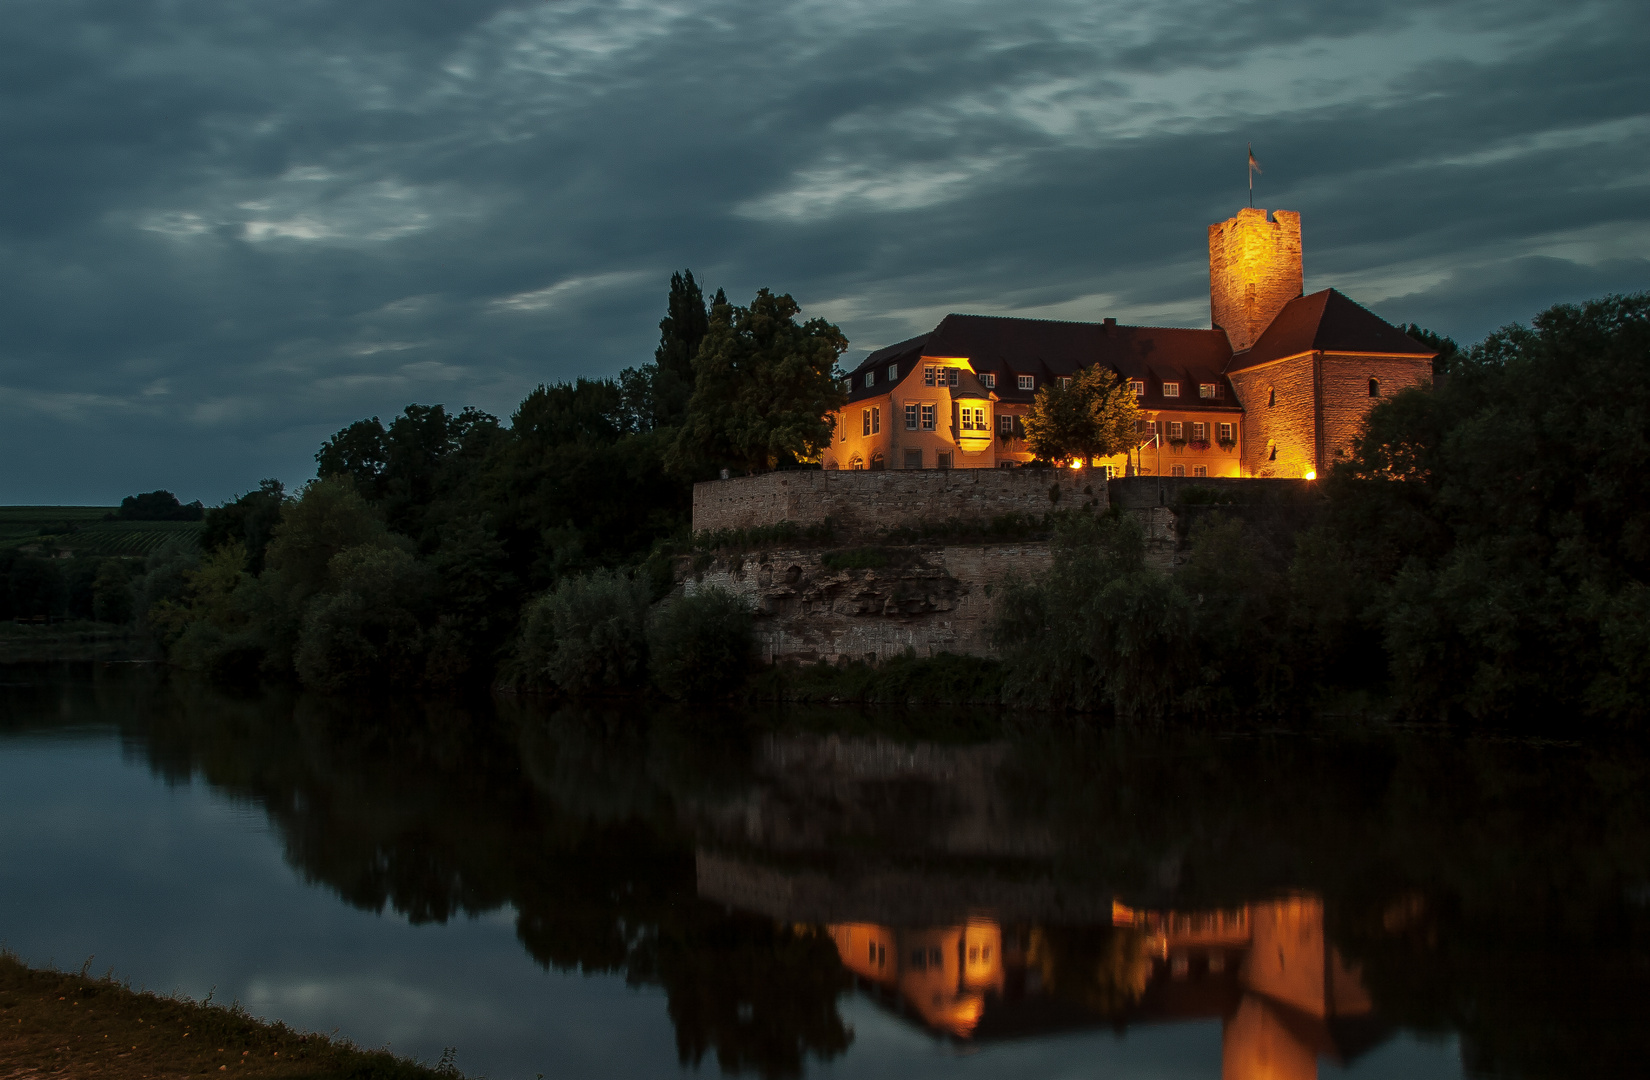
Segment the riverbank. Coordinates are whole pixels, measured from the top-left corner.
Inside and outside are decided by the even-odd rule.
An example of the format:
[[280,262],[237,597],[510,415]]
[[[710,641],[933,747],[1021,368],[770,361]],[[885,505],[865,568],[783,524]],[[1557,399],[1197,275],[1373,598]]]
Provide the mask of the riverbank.
[[283,1024],[262,1022],[237,1007],[199,1003],[186,998],[136,991],[112,979],[29,967],[14,955],[0,952],[0,1076],[22,1078],[62,1076],[88,1080],[130,1080],[227,1074],[244,1077],[295,1078],[347,1077],[362,1080],[458,1080],[460,1074],[449,1065],[431,1067],[411,1062],[385,1051],[364,1051],[343,1040],[291,1030]]
[[130,626],[77,620],[46,624],[0,622],[0,663],[31,663],[75,661],[129,662],[159,660],[160,656],[151,638]]

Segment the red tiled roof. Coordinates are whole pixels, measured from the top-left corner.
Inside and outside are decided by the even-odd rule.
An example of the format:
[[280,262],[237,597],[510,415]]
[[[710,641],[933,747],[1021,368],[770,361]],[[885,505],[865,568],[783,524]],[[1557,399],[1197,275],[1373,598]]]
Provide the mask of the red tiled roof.
[[[991,316],[951,314],[932,333],[892,345],[871,354],[855,368],[851,400],[889,392],[882,370],[897,362],[901,380],[920,357],[967,357],[975,372],[997,374],[996,394],[1004,402],[1030,404],[1035,392],[1018,390],[1016,375],[1033,375],[1039,387],[1056,377],[1072,375],[1095,363],[1105,364],[1127,378],[1145,380],[1148,392],[1142,403],[1150,408],[1238,410],[1238,405],[1222,373],[1231,355],[1226,335],[1218,330],[1146,327]],[[1223,397],[1207,401],[1196,396],[1198,382],[1220,383]],[[1162,399],[1161,389],[1164,381],[1180,382],[1182,393],[1179,399]],[[864,387],[864,373],[878,371],[875,387]]]
[[1235,354],[1225,370],[1231,372],[1311,351],[1400,354],[1430,357],[1434,352],[1336,290],[1328,289],[1297,298],[1286,305],[1247,352]]

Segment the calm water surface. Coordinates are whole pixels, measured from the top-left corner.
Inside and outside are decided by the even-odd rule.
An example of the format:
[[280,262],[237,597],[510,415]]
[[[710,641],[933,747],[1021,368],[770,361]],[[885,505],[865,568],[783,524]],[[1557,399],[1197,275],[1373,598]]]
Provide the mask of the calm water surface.
[[956,710],[882,716],[558,710],[530,702],[340,702],[283,694],[241,698],[148,668],[0,667],[0,940],[30,961],[113,971],[141,986],[243,1002],[253,1013],[433,1060],[451,1045],[465,1071],[495,1077],[717,1076],[1269,1078],[1643,1075],[1650,1054],[1650,761],[1636,749],[1399,733],[1234,734],[1121,731],[964,738],[983,725]]

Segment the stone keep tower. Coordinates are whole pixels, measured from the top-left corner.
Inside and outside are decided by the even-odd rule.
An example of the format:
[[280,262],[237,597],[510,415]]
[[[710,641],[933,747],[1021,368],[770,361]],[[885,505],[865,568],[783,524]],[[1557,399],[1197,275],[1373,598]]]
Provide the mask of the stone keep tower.
[[1265,209],[1245,208],[1229,220],[1209,226],[1210,291],[1212,325],[1226,332],[1234,353],[1249,349],[1284,306],[1304,293],[1300,214],[1279,209],[1269,217]]

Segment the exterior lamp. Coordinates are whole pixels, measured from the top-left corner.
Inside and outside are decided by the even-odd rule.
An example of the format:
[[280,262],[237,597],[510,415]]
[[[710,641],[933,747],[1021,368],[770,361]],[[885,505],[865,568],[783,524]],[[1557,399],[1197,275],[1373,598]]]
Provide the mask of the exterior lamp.
[[1074,470],[1082,469],[1083,465],[1081,459],[1073,459],[1071,462],[1069,467]]
[[1317,475],[1315,470],[1308,470],[1303,478],[1309,481],[1314,481]]

